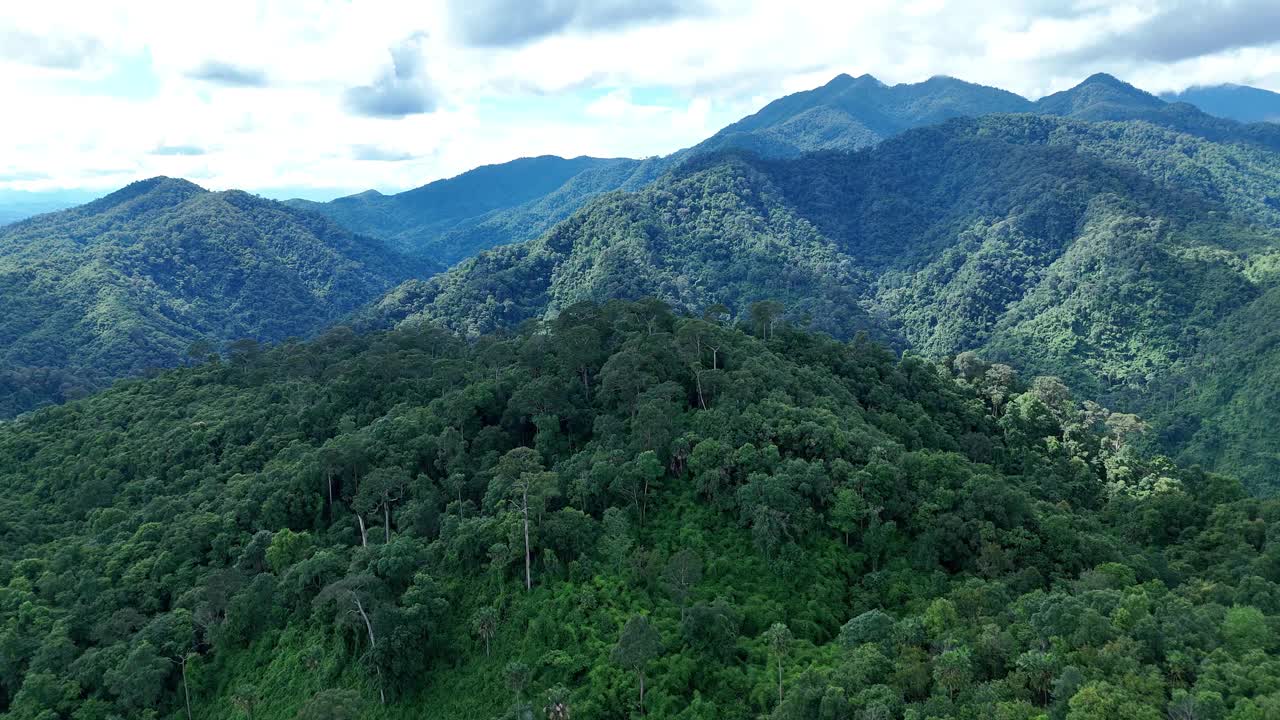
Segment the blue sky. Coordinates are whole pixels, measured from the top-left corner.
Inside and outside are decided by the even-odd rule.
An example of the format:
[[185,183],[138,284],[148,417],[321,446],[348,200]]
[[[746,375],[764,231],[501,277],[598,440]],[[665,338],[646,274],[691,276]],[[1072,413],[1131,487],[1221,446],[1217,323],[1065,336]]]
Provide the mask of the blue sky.
[[617,156],[662,155],[692,144],[782,94],[821,85],[839,72],[871,73],[887,83],[915,82],[939,73],[1003,87],[1033,98],[1074,84],[1092,72],[1106,71],[1153,91],[1181,89],[1189,85],[1234,82],[1280,90],[1280,7],[1274,0],[1083,0],[780,2],[760,0],[314,0],[236,1],[198,6],[156,0],[81,2],[49,0],[0,6],[0,88],[9,110],[0,117],[7,145],[0,157],[0,191],[70,189],[108,190],[154,174],[182,176],[211,188],[240,187],[270,195],[324,198],[372,187],[388,192],[408,188],[481,165],[537,154]]

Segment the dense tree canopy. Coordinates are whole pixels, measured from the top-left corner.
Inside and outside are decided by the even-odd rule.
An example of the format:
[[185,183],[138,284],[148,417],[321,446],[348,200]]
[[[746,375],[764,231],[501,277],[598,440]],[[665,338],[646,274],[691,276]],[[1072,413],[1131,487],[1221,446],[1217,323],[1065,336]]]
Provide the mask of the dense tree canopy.
[[1280,156],[1251,144],[1220,144],[1144,122],[1092,123],[1026,114],[994,115],[910,131],[865,152],[812,154],[793,160],[768,160],[736,153],[691,161],[643,192],[602,197],[536,241],[488,252],[432,280],[407,283],[391,293],[367,316],[376,324],[433,320],[470,335],[554,314],[575,301],[658,296],[691,313],[719,302],[744,321],[757,301],[778,301],[774,313],[845,339],[863,330],[893,345],[940,359],[969,350],[1029,374],[1056,375],[1081,394],[1149,417],[1159,429],[1151,439],[1185,460],[1240,474],[1259,492],[1275,487],[1280,471],[1273,454],[1251,450],[1255,436],[1274,444],[1280,404],[1249,413],[1227,409],[1251,401],[1266,382],[1271,356],[1268,303],[1280,274],[1280,215],[1274,189],[1280,181]]
[[1027,378],[965,355],[943,365],[894,355],[862,337],[846,343],[794,329],[787,321],[731,326],[646,302],[567,306],[555,320],[464,341],[428,326],[358,336],[338,328],[310,342],[171,371],[0,426],[0,707],[4,718],[178,718],[194,718],[626,717],[642,708],[652,717],[697,718],[1264,718],[1280,708],[1277,623],[1280,612],[1280,503],[1248,498],[1238,483],[1142,453],[1143,421],[1078,399],[1054,378]]

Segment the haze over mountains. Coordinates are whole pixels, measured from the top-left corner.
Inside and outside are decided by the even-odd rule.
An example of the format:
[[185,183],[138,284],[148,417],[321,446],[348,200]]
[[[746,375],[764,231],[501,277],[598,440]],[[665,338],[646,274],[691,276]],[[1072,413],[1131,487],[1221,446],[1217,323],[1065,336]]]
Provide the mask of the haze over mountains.
[[1246,122],[1280,122],[1280,93],[1242,85],[1225,84],[1213,86],[1195,86],[1176,93],[1162,93],[1160,97],[1169,102],[1183,102],[1191,104],[1210,114]]

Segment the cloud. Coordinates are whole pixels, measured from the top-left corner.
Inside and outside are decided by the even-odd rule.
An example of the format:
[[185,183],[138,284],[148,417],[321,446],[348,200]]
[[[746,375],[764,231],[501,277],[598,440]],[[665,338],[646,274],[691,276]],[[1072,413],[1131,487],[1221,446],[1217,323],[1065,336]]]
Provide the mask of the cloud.
[[467,45],[486,47],[517,46],[570,30],[607,30],[701,14],[707,10],[702,3],[694,0],[449,0],[448,7],[453,26]]
[[354,159],[364,161],[397,162],[411,160],[418,157],[411,153],[393,150],[375,145],[360,144],[351,146],[351,154]]
[[41,35],[9,29],[0,30],[0,58],[41,67],[67,70],[80,68],[90,59],[102,52],[102,44],[97,38],[85,35],[66,36],[52,35]]
[[43,172],[26,170],[20,170],[12,172],[0,172],[0,183],[4,183],[22,181],[41,180],[49,178],[48,174]]
[[151,155],[172,156],[197,156],[206,154],[207,151],[201,147],[190,145],[162,145],[158,146],[151,151]]
[[423,47],[426,37],[425,33],[418,32],[392,47],[390,51],[392,66],[384,71],[372,84],[349,88],[344,95],[345,104],[348,110],[359,115],[378,118],[394,118],[433,112],[439,105],[437,94],[426,72],[423,61]]
[[244,67],[224,62],[209,60],[187,73],[188,77],[228,87],[263,87],[267,85],[268,79],[266,73],[262,69]]
[[1263,47],[1280,42],[1280,4],[1274,0],[1179,0],[1169,3],[1135,26],[1123,32],[1113,33],[1068,55],[1069,59],[1084,60],[1128,59],[1162,62],[1175,62],[1242,48]]

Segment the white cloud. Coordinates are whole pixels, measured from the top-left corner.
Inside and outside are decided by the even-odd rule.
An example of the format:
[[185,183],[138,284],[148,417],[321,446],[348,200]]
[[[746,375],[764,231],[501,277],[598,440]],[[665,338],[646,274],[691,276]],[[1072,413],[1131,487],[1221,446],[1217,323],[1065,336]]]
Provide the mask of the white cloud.
[[[0,115],[6,146],[0,153],[0,188],[111,187],[159,173],[190,176],[211,187],[375,187],[386,190],[411,187],[482,164],[539,154],[627,156],[662,154],[687,146],[782,94],[820,85],[839,72],[872,73],[887,83],[908,82],[943,73],[1036,97],[1071,85],[1094,71],[1106,71],[1154,91],[1219,82],[1242,82],[1280,90],[1280,54],[1266,29],[1240,33],[1228,44],[1196,41],[1194,28],[1179,30],[1175,38],[1208,53],[1167,62],[1148,57],[1178,55],[1151,44],[1170,36],[1169,19],[1208,0],[1013,0],[1006,2],[943,0],[778,3],[767,0],[703,0],[692,14],[665,0],[609,0],[607,14],[583,15],[584,3],[540,0],[547,8],[580,8],[540,16],[509,15],[501,28],[463,28],[445,0],[379,0],[357,3],[334,0],[232,1],[192,8],[161,0],[44,1],[0,6],[0,93],[10,111]],[[353,113],[353,87],[385,93],[360,97],[397,102],[364,106],[385,112]],[[1158,32],[1149,43],[1129,43],[1155,51],[1120,52],[1136,33]]]

